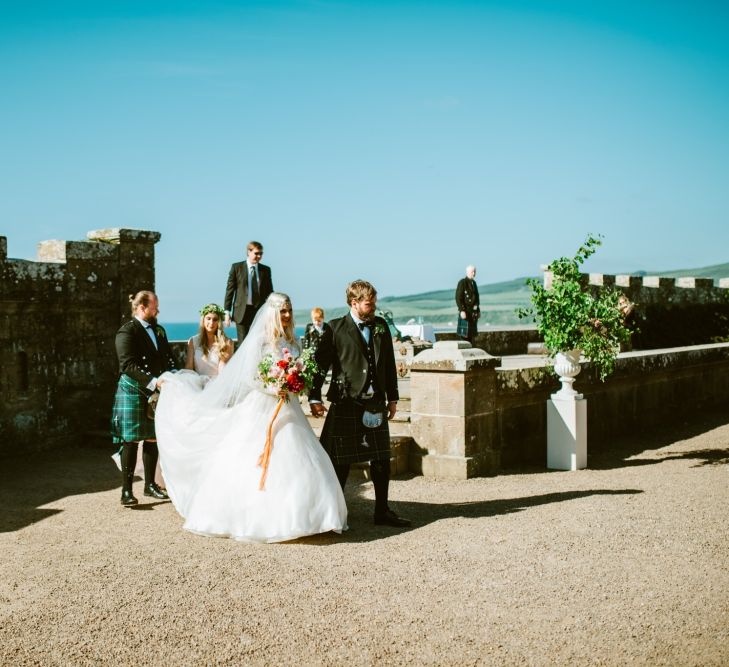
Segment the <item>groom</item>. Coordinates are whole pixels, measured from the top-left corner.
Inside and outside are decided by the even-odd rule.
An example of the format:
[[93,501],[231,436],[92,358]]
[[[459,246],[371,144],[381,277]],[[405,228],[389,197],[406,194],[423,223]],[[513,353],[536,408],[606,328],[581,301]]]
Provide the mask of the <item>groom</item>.
[[346,299],[351,311],[345,316],[332,320],[324,331],[316,349],[315,358],[320,370],[309,397],[312,415],[319,418],[327,412],[321,401],[321,389],[328,370],[332,368],[331,384],[327,396],[331,404],[320,438],[322,444],[332,460],[340,484],[344,490],[351,463],[369,461],[375,496],[374,524],[400,527],[409,526],[411,522],[396,515],[388,506],[388,498],[390,471],[390,439],[387,419],[395,417],[398,398],[397,374],[392,341],[386,321],[375,316],[377,293],[373,285],[363,280],[355,280],[346,287]]

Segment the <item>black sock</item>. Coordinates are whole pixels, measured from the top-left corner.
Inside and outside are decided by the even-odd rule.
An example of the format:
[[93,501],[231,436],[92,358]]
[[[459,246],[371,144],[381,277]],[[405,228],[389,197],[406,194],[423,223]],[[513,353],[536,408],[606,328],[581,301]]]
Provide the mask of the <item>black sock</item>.
[[158,447],[156,442],[144,441],[142,457],[143,458],[144,472],[144,482],[146,487],[155,482],[155,475],[158,458]]
[[370,471],[374,487],[375,495],[375,515],[381,515],[388,511],[388,497],[390,473],[390,463],[388,459],[384,461],[370,461]]

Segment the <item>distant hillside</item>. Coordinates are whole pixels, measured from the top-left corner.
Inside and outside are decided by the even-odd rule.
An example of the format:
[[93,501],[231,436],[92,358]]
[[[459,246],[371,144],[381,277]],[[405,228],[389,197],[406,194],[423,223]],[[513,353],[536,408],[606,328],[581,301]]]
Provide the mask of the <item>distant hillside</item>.
[[698,268],[667,271],[661,272],[641,272],[640,275],[656,275],[668,277],[686,277],[709,278],[717,279],[729,277],[729,263],[722,264]]
[[[379,297],[378,302],[379,309],[391,312],[396,323],[403,323],[420,318],[425,322],[445,327],[456,326],[455,286],[452,288],[411,295]],[[526,285],[526,276],[508,281],[483,285],[479,285],[482,310],[481,324],[502,325],[526,324],[515,315],[516,308],[529,306],[530,292]],[[683,277],[687,276],[718,279],[729,276],[729,263],[698,268],[666,271],[636,271],[631,275],[656,275],[668,277]],[[332,319],[342,315],[348,311],[345,307],[326,309],[326,319]],[[309,321],[309,311],[298,311],[294,314],[299,325]]]
[[[444,327],[455,326],[457,318],[455,299],[455,286],[454,288],[404,296],[388,296],[378,298],[378,309],[385,311],[390,311],[396,323],[403,323],[420,318],[427,323],[440,325]],[[481,321],[491,324],[515,324],[520,322],[514,313],[515,308],[527,305],[529,301],[529,291],[525,284],[526,278],[518,278],[514,280],[479,286],[483,316]],[[347,311],[346,307],[326,309],[326,319],[332,319],[342,315]],[[309,320],[309,311],[296,311],[295,316],[298,324]]]

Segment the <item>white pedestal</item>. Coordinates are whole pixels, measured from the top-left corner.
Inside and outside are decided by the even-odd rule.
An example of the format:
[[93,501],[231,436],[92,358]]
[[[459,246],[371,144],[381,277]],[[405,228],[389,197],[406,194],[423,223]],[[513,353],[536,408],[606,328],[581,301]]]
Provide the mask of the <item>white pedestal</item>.
[[551,469],[566,470],[584,469],[587,465],[587,400],[580,394],[570,397],[563,397],[555,393],[547,403],[547,467]]

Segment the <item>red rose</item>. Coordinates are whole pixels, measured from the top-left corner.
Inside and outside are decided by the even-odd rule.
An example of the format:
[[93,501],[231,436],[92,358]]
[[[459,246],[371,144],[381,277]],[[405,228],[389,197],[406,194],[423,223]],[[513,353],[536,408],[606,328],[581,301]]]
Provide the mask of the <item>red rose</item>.
[[304,387],[304,383],[297,372],[292,372],[287,376],[286,381],[288,387],[290,392],[296,393],[300,392]]
[[282,359],[277,362],[277,366],[283,370],[286,370],[288,365],[288,362]]

